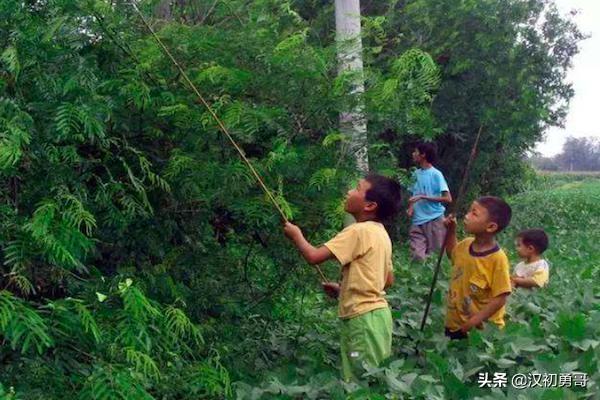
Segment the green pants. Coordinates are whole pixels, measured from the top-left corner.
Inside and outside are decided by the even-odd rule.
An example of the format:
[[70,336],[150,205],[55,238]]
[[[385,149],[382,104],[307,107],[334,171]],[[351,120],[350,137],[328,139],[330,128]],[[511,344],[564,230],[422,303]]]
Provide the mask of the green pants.
[[363,362],[373,366],[377,366],[383,361],[391,355],[392,325],[392,318],[389,306],[371,311],[349,319],[342,319],[340,323],[341,339],[341,347],[342,371],[343,379],[347,381],[356,380],[361,376],[364,371]]

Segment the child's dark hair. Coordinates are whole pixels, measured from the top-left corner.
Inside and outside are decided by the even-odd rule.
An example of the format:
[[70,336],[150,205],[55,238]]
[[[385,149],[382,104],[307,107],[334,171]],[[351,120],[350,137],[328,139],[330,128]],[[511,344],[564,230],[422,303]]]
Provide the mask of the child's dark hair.
[[418,153],[424,154],[426,158],[429,163],[434,163],[437,159],[437,147],[434,143],[430,142],[421,142],[416,144],[415,148],[420,152]]
[[483,196],[476,200],[476,201],[488,211],[491,221],[496,223],[498,226],[496,233],[498,233],[505,229],[509,224],[511,219],[512,213],[511,206],[502,199],[498,197],[492,196]]
[[521,239],[522,243],[526,246],[530,246],[534,247],[537,253],[541,254],[547,249],[549,244],[549,240],[547,234],[541,229],[528,229],[522,231],[518,233],[517,237]]
[[390,178],[375,174],[370,174],[365,177],[365,180],[371,184],[371,188],[366,192],[365,197],[366,200],[377,203],[376,215],[378,220],[383,221],[392,219],[400,210],[401,194],[401,187],[399,183]]

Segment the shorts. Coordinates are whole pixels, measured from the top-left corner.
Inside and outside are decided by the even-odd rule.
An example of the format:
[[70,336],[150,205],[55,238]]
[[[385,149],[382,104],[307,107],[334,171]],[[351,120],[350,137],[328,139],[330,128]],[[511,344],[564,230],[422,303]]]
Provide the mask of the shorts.
[[345,381],[357,381],[364,371],[363,363],[375,367],[391,355],[392,327],[392,319],[390,307],[376,309],[352,318],[340,320],[340,341],[342,365],[342,376]]
[[409,232],[410,244],[410,249],[413,260],[422,261],[426,259],[431,253],[436,252],[442,248],[446,233],[446,228],[444,225],[444,218],[442,216],[438,218],[421,225],[411,225]]

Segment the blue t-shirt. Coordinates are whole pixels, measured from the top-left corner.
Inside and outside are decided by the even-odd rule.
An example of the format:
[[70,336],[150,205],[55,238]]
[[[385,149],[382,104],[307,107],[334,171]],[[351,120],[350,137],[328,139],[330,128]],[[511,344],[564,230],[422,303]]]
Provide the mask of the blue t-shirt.
[[[413,196],[420,195],[435,197],[441,197],[443,191],[449,191],[447,183],[442,173],[434,167],[424,169],[416,169],[414,176],[416,180],[411,190]],[[413,204],[413,211],[412,224],[417,225],[421,225],[438,218],[444,215],[445,209],[441,202],[437,202],[425,200],[420,200]]]

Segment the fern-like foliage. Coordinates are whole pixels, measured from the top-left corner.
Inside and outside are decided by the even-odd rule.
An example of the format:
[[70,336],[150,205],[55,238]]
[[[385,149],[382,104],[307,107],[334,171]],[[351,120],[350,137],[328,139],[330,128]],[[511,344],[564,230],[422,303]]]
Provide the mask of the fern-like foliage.
[[17,48],[13,46],[8,46],[2,53],[0,56],[0,60],[6,65],[7,70],[13,74],[17,79],[21,69],[21,62],[20,64]]
[[[95,225],[95,219],[90,213],[86,211],[78,200],[72,196],[63,196],[62,202],[58,203],[54,200],[47,199],[39,203],[29,223],[23,227],[27,231],[39,246],[43,254],[53,264],[67,268],[84,269],[82,261],[86,254],[92,247],[92,241],[81,231],[82,227],[88,234]],[[65,207],[60,207],[61,203]]]
[[136,372],[143,374],[144,377],[151,379],[160,379],[160,372],[155,361],[147,354],[143,352],[135,350],[134,348],[128,347],[124,349],[125,353],[125,358],[128,363],[131,364]]
[[55,336],[65,342],[69,342],[73,341],[73,344],[81,347],[88,346],[93,346],[102,342],[102,334],[100,326],[90,310],[89,306],[79,299],[66,299],[53,302],[47,306],[51,313],[51,326]]
[[429,54],[417,49],[411,49],[404,53],[393,64],[392,71],[401,86],[399,88],[402,94],[413,99],[415,103],[431,102],[433,94],[438,88],[441,82],[441,76],[439,68]]
[[168,306],[165,311],[166,323],[166,334],[171,337],[176,341],[182,339],[190,340],[198,346],[204,343],[204,339],[198,326],[196,326],[182,310],[173,306]]
[[14,350],[18,349],[21,353],[25,353],[33,348],[39,355],[54,344],[53,339],[49,336],[47,324],[41,316],[34,310],[15,297],[12,293],[4,290],[0,292],[0,332],[10,344],[11,348]]
[[318,190],[320,190],[324,187],[328,186],[332,181],[335,177],[337,172],[335,168],[324,168],[315,172],[311,178],[309,182],[309,187],[314,187]]
[[144,387],[135,376],[132,372],[127,369],[110,366],[97,366],[94,371],[88,378],[84,387],[79,394],[78,398],[82,400],[87,399],[101,400],[130,399],[153,400],[154,398]]
[[54,121],[58,135],[56,140],[63,141],[88,142],[90,143],[103,142],[105,138],[105,130],[101,113],[94,112],[90,107],[84,104],[63,103],[57,109]]
[[431,104],[442,80],[439,68],[430,55],[418,49],[410,49],[403,54],[392,63],[390,75],[379,80],[369,91],[368,96],[373,112],[381,119],[390,119],[385,125],[392,126],[405,134],[420,135],[432,140],[440,131],[431,112]]
[[196,366],[187,378],[190,381],[192,393],[197,396],[206,397],[216,397],[229,398],[233,395],[232,390],[231,379],[228,372],[223,366],[217,353],[216,354]]
[[14,101],[6,98],[0,98],[0,170],[6,170],[16,165],[22,157],[24,148],[30,143],[31,137],[30,129],[32,129],[33,121],[30,115],[22,110]]

